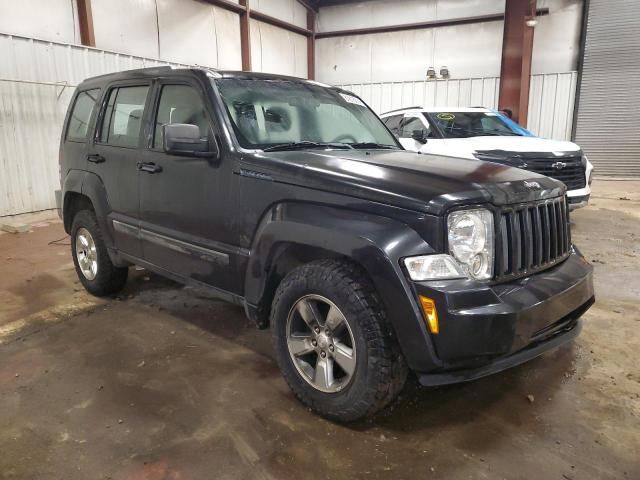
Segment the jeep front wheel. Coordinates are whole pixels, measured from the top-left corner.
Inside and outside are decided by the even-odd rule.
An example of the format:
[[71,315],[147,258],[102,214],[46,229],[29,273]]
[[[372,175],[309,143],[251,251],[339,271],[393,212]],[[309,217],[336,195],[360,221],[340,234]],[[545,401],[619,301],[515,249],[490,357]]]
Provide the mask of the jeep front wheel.
[[278,363],[285,379],[294,393],[304,404],[327,418],[340,421],[350,421],[376,413],[394,399],[403,387],[407,374],[407,367],[386,324],[384,309],[375,290],[363,271],[356,265],[345,262],[328,260],[310,263],[295,269],[284,278],[277,290],[272,307],[271,319]]

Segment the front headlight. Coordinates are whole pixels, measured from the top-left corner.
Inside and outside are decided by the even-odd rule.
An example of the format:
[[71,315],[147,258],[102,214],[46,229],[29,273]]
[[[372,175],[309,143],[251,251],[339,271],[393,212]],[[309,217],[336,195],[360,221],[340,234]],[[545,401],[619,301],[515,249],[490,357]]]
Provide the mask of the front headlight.
[[487,279],[493,277],[494,249],[494,238],[493,215],[489,210],[483,209],[454,211],[448,216],[447,223],[449,252],[453,256],[467,276],[474,279]]

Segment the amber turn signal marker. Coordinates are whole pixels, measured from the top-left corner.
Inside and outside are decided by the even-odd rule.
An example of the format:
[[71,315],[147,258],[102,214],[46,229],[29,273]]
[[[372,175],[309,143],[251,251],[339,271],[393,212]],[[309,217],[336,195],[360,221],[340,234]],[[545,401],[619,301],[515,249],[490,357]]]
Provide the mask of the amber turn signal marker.
[[431,299],[427,297],[420,295],[419,297],[421,304],[426,320],[429,331],[433,334],[439,334],[439,326],[438,319],[435,302]]

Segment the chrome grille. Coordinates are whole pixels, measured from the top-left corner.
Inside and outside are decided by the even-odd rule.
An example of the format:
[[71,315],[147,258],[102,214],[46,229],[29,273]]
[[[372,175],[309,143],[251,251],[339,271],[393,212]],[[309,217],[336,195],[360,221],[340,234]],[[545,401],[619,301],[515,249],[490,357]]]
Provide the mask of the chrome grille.
[[559,262],[569,255],[571,247],[568,207],[566,197],[561,197],[534,204],[520,205],[501,211],[500,221],[496,246],[496,280],[522,276],[546,268]]

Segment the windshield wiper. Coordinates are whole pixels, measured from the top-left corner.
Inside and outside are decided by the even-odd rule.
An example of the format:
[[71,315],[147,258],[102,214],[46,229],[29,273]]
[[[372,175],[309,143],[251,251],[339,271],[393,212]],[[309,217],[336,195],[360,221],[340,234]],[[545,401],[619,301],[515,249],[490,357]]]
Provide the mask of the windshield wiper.
[[266,152],[275,151],[298,150],[306,149],[325,148],[332,148],[353,149],[349,144],[339,143],[329,143],[306,141],[299,142],[293,142],[275,145],[261,149]]
[[356,149],[387,149],[400,150],[397,146],[387,144],[383,144],[372,142],[361,142],[357,143],[353,143],[347,144]]

